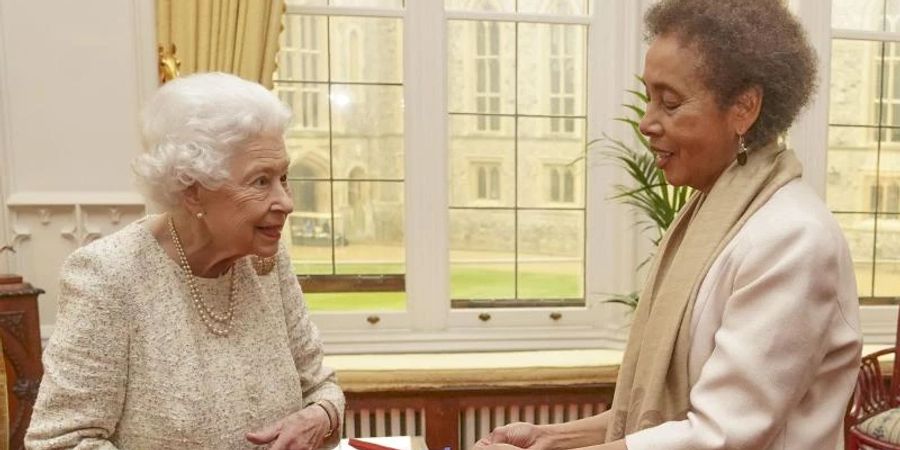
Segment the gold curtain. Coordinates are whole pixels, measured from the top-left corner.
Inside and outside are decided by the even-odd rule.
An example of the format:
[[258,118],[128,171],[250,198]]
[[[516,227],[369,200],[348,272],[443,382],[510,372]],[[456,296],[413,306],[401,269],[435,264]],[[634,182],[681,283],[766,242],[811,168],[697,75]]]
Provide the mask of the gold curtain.
[[221,71],[234,74],[248,80],[255,81],[271,89],[273,73],[276,67],[276,58],[285,7],[284,0],[157,0],[157,33],[159,45],[167,48],[174,43],[176,50],[175,56],[180,62],[180,74],[185,75],[197,72]]

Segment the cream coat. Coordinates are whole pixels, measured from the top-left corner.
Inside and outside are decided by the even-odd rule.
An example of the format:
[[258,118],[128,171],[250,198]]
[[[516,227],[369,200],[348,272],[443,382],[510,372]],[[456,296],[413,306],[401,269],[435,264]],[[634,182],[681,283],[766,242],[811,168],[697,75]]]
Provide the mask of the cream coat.
[[690,410],[686,420],[667,423],[626,436],[628,450],[782,449],[817,450],[837,448],[842,418],[857,375],[861,348],[858,314],[858,300],[852,261],[840,228],[821,200],[807,185],[798,179],[784,186],[758,210],[719,255],[701,285],[692,315],[692,341],[689,360]]

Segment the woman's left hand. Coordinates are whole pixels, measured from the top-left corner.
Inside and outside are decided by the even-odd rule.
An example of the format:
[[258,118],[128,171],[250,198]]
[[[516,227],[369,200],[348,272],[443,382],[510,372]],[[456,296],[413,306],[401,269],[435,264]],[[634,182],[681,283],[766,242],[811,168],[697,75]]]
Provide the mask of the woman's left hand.
[[323,408],[312,405],[264,427],[246,434],[246,439],[257,446],[271,443],[270,450],[315,450],[321,446],[331,426],[329,418]]

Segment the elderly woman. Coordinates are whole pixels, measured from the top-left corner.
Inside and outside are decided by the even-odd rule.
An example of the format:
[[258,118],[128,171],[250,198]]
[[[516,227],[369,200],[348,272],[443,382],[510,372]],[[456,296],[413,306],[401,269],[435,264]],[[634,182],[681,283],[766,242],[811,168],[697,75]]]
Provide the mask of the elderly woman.
[[57,326],[43,357],[45,373],[26,440],[26,448],[235,449],[270,444],[272,449],[311,449],[336,444],[345,400],[332,371],[322,366],[323,353],[317,329],[310,321],[286,248],[280,244],[281,229],[293,207],[287,180],[289,162],[282,137],[291,113],[269,90],[226,73],[192,75],[165,84],[148,103],[143,124],[146,151],[135,161],[134,169],[148,196],[166,212],[144,218],[71,254],[62,270]]
[[584,447],[607,450],[802,449],[836,449],[844,410],[853,388],[861,351],[854,269],[841,231],[820,198],[800,179],[801,167],[794,154],[777,143],[814,90],[815,58],[800,25],[779,0],[664,0],[649,9],[645,19],[650,43],[643,76],[649,101],[639,130],[647,137],[668,182],[697,190],[662,242],[636,312],[610,411],[593,417],[559,425],[512,424],[496,429],[477,446],[557,449]]

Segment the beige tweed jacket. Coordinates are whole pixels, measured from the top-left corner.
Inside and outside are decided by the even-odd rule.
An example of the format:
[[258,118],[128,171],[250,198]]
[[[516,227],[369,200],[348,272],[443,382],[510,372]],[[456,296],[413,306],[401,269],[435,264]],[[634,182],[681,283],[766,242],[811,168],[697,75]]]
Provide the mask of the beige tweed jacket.
[[[184,274],[159,245],[147,227],[146,219],[73,252],[62,269],[57,325],[43,356],[45,372],[25,444],[28,449],[72,448],[83,449],[233,449],[256,448],[245,439],[245,433],[276,420],[315,401],[328,400],[342,412],[345,400],[332,371],[322,366],[323,352],[317,328],[310,320],[285,247],[280,250],[275,271],[259,277],[245,257],[232,268],[237,290],[232,330],[227,337],[216,337],[205,328],[192,302]],[[217,279],[197,279],[203,299],[216,311],[227,309],[231,271]],[[338,432],[330,440],[336,443]]]

